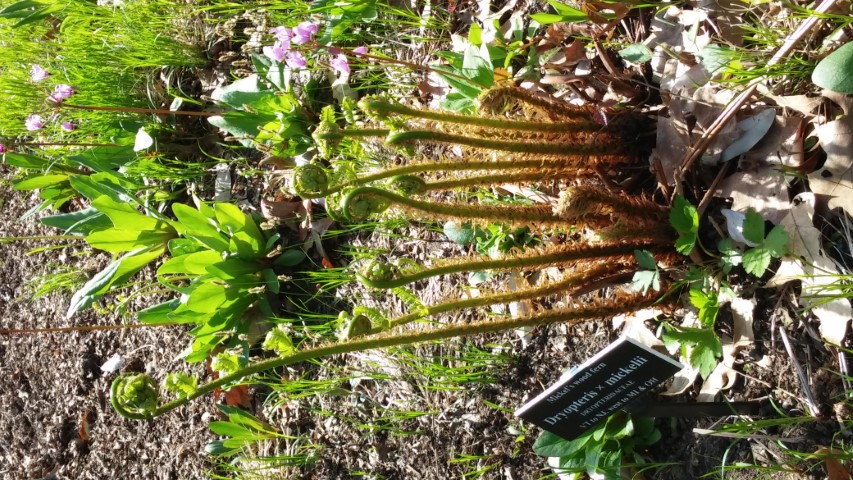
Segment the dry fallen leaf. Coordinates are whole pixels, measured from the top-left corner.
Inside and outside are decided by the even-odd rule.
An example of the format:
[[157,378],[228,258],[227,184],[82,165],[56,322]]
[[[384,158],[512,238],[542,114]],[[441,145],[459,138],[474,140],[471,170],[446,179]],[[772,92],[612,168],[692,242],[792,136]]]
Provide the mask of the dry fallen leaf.
[[822,168],[808,175],[809,183],[812,192],[817,195],[827,197],[829,209],[839,207],[845,210],[848,214],[853,215],[853,159],[850,154],[853,150],[853,116],[848,116],[819,126],[815,129],[821,145],[827,156],[826,162]]
[[655,336],[655,334],[646,327],[645,321],[655,318],[663,313],[660,309],[654,308],[649,308],[634,312],[618,315],[612,319],[613,328],[617,330],[624,325],[621,332],[621,336],[627,337],[638,341],[644,345],[653,348],[663,346],[663,342]]
[[723,346],[723,357],[711,373],[705,380],[697,397],[697,402],[711,402],[720,391],[727,390],[734,386],[737,377],[737,373],[732,367],[734,364],[736,351],[739,347],[733,343],[731,338],[722,337],[721,339]]
[[789,213],[790,203],[787,183],[783,175],[771,167],[762,167],[755,170],[738,172],[726,178],[721,184],[719,189],[714,195],[718,197],[730,197],[734,200],[731,209],[740,212],[745,212],[751,207],[765,219],[777,224]]
[[789,215],[782,220],[781,224],[789,235],[787,247],[791,254],[784,258],[776,274],[766,285],[770,287],[780,286],[790,281],[799,280],[803,282],[803,290],[798,303],[809,309],[820,321],[820,331],[823,338],[831,343],[840,344],[846,333],[848,320],[853,316],[853,311],[848,300],[844,298],[838,298],[824,303],[817,297],[827,285],[833,283],[837,270],[835,264],[821,250],[821,233],[813,224],[815,197],[813,193],[805,192],[794,197]]
[[825,447],[820,447],[815,453],[815,455],[824,456],[824,459],[826,470],[828,480],[849,480],[851,477],[851,471],[837,458],[829,455],[846,456],[846,452],[836,449],[832,449]]

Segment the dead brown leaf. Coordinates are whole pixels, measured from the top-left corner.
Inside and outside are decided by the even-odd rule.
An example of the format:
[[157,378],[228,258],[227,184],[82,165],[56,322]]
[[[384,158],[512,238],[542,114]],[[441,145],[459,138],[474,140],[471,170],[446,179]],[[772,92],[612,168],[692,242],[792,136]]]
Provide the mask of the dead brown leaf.
[[790,204],[787,182],[782,174],[771,167],[762,167],[755,170],[738,172],[726,178],[721,184],[715,196],[722,197],[731,197],[733,201],[732,210],[744,212],[751,207],[765,219],[777,224],[789,214]]
[[847,455],[842,451],[837,449],[833,449],[825,447],[820,447],[815,453],[815,455],[824,456],[824,461],[828,480],[850,480],[851,476],[851,472],[849,468],[844,465],[839,459],[830,455]]
[[809,309],[821,322],[820,328],[821,336],[831,343],[840,344],[846,334],[847,324],[853,313],[849,302],[843,298],[837,298],[825,303],[819,296],[828,285],[834,282],[837,269],[831,259],[824,254],[821,248],[821,233],[813,224],[815,195],[805,191],[794,198],[789,215],[782,220],[781,224],[789,235],[788,248],[790,255],[784,258],[776,274],[766,284],[771,287],[780,286],[790,281],[802,280],[803,290],[798,303]]
[[816,127],[816,132],[827,158],[824,167],[808,175],[809,181],[812,192],[828,201],[828,208],[841,207],[844,211],[853,216],[853,158],[851,154],[853,150],[853,116],[844,116],[846,117]]

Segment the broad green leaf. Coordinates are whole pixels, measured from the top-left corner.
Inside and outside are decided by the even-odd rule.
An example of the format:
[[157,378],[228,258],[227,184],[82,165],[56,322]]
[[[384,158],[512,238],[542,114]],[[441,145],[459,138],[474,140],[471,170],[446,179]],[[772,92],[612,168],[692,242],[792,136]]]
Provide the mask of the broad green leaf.
[[126,253],[110,264],[86,283],[72,296],[69,308],[66,316],[70,318],[74,313],[89,307],[94,301],[108,291],[111,287],[122,284],[133,275],[162,254],[165,249],[161,246],[156,247],[149,247]]
[[172,205],[172,211],[180,223],[184,228],[183,235],[194,239],[211,249],[220,252],[228,251],[228,241],[222,233],[218,231],[209,218],[204,215],[198,210],[186,205],[177,203]]
[[649,270],[657,270],[657,265],[655,260],[653,256],[649,251],[645,250],[635,250],[634,252],[638,265],[643,268]]
[[479,88],[486,88],[491,87],[494,83],[494,68],[491,61],[488,49],[485,45],[478,48],[471,44],[465,51],[463,59],[462,70],[462,75],[473,80]]
[[242,450],[242,446],[238,447],[225,447],[225,440],[215,440],[217,441],[212,441],[206,444],[205,449],[204,448],[206,454],[214,456],[232,456],[238,453]]
[[783,226],[777,225],[770,232],[764,241],[764,245],[770,253],[773,258],[780,258],[787,253],[787,244],[789,237]]
[[229,251],[233,253],[237,253],[239,257],[245,260],[253,260],[264,257],[266,252],[263,252],[264,242],[251,235],[245,231],[237,231],[231,237],[229,243]]
[[241,231],[246,233],[255,239],[258,243],[263,244],[264,238],[252,217],[242,211],[234,204],[222,202],[214,204],[215,215],[221,229],[225,230],[231,235]]
[[717,293],[712,291],[706,292],[692,287],[689,292],[690,300],[693,305],[699,309],[698,316],[701,324],[712,329],[719,311],[719,303]]
[[820,87],[831,91],[849,94],[853,94],[853,43],[847,43],[830,54],[818,63],[812,73],[812,80],[814,84]]
[[208,117],[208,122],[212,125],[234,136],[242,145],[250,148],[254,146],[254,138],[258,135],[261,126],[275,120],[275,116],[263,115],[240,111],[225,112],[221,115]]
[[652,57],[652,52],[646,44],[639,43],[635,44],[632,44],[618,52],[623,59],[634,64],[641,64],[650,61]]
[[135,200],[129,190],[136,189],[128,182],[124,182],[110,173],[104,172],[91,175],[74,175],[69,178],[70,183],[73,188],[84,197],[90,200],[94,200],[102,196],[106,196],[119,203],[127,203]]
[[116,201],[105,194],[92,201],[92,207],[103,213],[109,217],[114,227],[121,229],[143,231],[141,230],[159,231],[164,233],[169,231],[174,237],[176,233],[172,227],[165,222],[161,220],[147,216],[139,212],[130,204]]
[[165,246],[169,239],[174,238],[174,232],[153,230],[131,230],[120,228],[110,228],[91,232],[86,238],[87,243],[94,248],[106,251],[112,253],[118,253],[130,251],[145,247],[159,245]]
[[35,169],[45,171],[52,167],[52,161],[39,157],[31,155],[16,153],[5,153],[3,157],[6,163],[12,166],[25,169]]
[[267,268],[262,271],[266,286],[272,294],[276,294],[280,293],[280,282],[276,273],[272,268]]
[[158,269],[157,275],[178,274],[203,275],[207,273],[207,267],[211,264],[221,261],[221,255],[211,250],[203,250],[201,251],[172,257],[161,265]]
[[669,217],[671,225],[675,228],[678,233],[683,234],[694,233],[698,232],[699,221],[697,209],[681,196],[677,196],[673,204]]
[[180,299],[173,299],[152,306],[139,311],[136,314],[136,318],[140,323],[151,324],[158,324],[171,323],[173,320],[168,316],[177,308],[180,303]]
[[174,238],[168,242],[168,248],[169,252],[173,257],[197,252],[205,249],[205,247],[192,239],[186,238]]
[[228,300],[226,287],[222,285],[211,282],[204,282],[197,286],[191,293],[187,302],[187,307],[194,312],[205,313],[210,313],[215,312]]
[[680,235],[680,237],[676,240],[675,247],[678,252],[684,255],[689,255],[693,249],[695,245],[697,238],[696,233],[686,233]]
[[56,185],[68,181],[70,175],[58,174],[49,174],[47,175],[41,175],[29,177],[14,183],[14,189],[19,190],[32,190]]
[[726,238],[720,241],[718,248],[721,254],[720,262],[724,273],[728,273],[735,267],[742,263],[742,252],[734,243],[731,239]]
[[635,272],[632,278],[632,283],[634,290],[646,294],[649,288],[653,289],[654,291],[658,291],[660,288],[660,273],[656,270],[640,270]]
[[747,273],[760,277],[763,276],[772,259],[771,253],[763,244],[748,250],[744,253],[742,258],[744,267]]
[[576,439],[570,441],[544,430],[533,446],[534,451],[539,455],[547,457],[565,457],[573,455],[583,449],[592,438],[592,432],[587,432]]
[[765,233],[764,219],[753,209],[750,209],[745,212],[745,216],[743,224],[743,235],[745,239],[757,245],[763,242]]
[[277,267],[292,267],[297,265],[307,258],[305,252],[297,248],[289,248],[283,252],[279,257],[274,260],[273,264]]
[[63,230],[67,234],[85,235],[94,230],[103,229],[111,227],[112,223],[108,217],[90,206],[85,209],[68,213],[49,216],[39,219],[43,224]]
[[238,278],[242,278],[244,282],[248,280],[252,283],[256,283],[258,280],[257,276],[247,277],[250,274],[255,274],[262,270],[263,266],[253,262],[248,262],[239,258],[232,257],[224,260],[218,260],[217,262],[206,265],[205,270],[212,275],[222,280],[231,281]]
[[475,234],[474,229],[470,222],[461,223],[452,220],[446,222],[443,227],[443,233],[453,242],[463,246],[469,245],[474,242]]
[[56,13],[62,12],[66,5],[58,4],[45,7],[34,11],[29,15],[23,18],[15,24],[11,28],[15,29],[28,24],[36,22]]
[[676,343],[682,345],[689,345],[693,347],[689,358],[691,365],[698,369],[703,378],[707,377],[716,366],[716,358],[722,356],[722,344],[714,331],[710,329],[679,327],[678,330],[673,329],[663,334],[663,339],[665,343]]
[[70,156],[66,157],[67,162],[91,169],[94,172],[112,172],[138,159],[137,153],[133,151],[133,145],[125,145],[116,147],[110,146],[98,147],[92,148]]
[[[217,435],[226,436],[234,438],[249,437],[256,435],[252,431],[243,426],[234,424],[234,423],[222,421],[214,421],[209,424],[210,430]],[[219,356],[213,358],[217,359]]]
[[217,88],[211,93],[211,97],[215,102],[226,105],[236,110],[243,110],[244,106],[251,104],[266,96],[274,95],[274,93],[262,86],[257,75],[251,75],[247,77]]

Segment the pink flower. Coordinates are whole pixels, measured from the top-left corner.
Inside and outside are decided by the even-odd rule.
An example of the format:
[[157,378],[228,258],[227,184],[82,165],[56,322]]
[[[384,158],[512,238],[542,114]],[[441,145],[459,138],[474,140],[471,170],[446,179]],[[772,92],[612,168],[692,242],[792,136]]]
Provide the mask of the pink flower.
[[276,62],[280,62],[284,60],[286,56],[289,49],[289,41],[286,43],[277,40],[273,46],[266,46],[262,49],[265,56]]
[[61,128],[62,130],[70,132],[70,131],[74,131],[77,127],[71,122],[66,121],[61,123]]
[[303,68],[307,66],[307,61],[301,53],[297,51],[292,51],[287,53],[285,60],[285,62],[290,68],[297,69]]
[[330,66],[336,71],[342,74],[346,74],[350,73],[350,68],[347,57],[343,54],[338,54],[337,56],[330,60]]
[[368,48],[365,46],[360,46],[354,49],[353,48],[353,53],[357,56],[359,56],[364,55],[368,53]]
[[0,154],[4,154],[6,151],[7,150],[5,145],[4,144],[0,144]]
[[59,84],[55,86],[54,92],[49,95],[48,99],[56,103],[60,103],[74,94],[73,88],[66,84]]
[[288,42],[288,45],[290,40],[293,36],[293,32],[290,28],[282,26],[273,28],[269,32],[274,35],[277,40],[284,42]]
[[34,114],[30,114],[25,121],[26,130],[31,131],[36,131],[42,129],[44,126],[44,122],[41,116]]
[[293,29],[293,35],[292,40],[296,45],[301,45],[311,40],[314,34],[318,33],[319,26],[306,21],[301,23]]
[[38,65],[32,65],[30,72],[31,76],[31,81],[36,82],[40,82],[46,78],[50,75],[42,66]]

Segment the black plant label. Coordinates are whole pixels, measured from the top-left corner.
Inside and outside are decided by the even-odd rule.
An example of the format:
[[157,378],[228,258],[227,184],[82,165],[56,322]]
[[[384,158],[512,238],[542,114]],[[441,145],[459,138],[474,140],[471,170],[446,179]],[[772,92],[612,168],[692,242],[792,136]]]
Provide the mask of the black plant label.
[[627,337],[623,337],[611,344],[536,397],[517,410],[515,415],[565,439],[572,440],[604,421],[615,412],[632,404],[648,393],[657,385],[675,375],[683,366],[673,359]]

